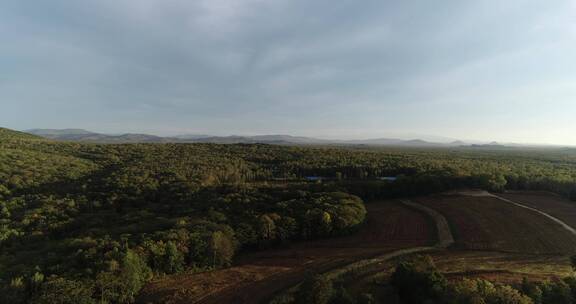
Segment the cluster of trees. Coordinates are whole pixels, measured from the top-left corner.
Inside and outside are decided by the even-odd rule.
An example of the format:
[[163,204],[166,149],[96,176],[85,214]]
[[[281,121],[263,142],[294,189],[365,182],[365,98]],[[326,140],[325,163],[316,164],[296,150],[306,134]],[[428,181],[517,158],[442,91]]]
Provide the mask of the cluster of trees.
[[[71,299],[69,303],[85,303],[76,297],[87,297],[110,303],[130,303],[142,285],[154,275],[179,273],[184,270],[201,271],[229,266],[238,250],[267,247],[293,240],[321,238],[349,233],[364,221],[366,213],[363,203],[358,197],[338,192],[311,192],[303,190],[269,189],[234,189],[206,189],[179,201],[175,200],[168,205],[163,200],[146,202],[138,208],[135,201],[124,198],[127,205],[121,209],[105,204],[90,204],[90,198],[58,198],[54,196],[34,195],[12,198],[3,205],[0,245],[1,250],[0,303],[36,303],[39,299],[59,297]],[[82,294],[77,294],[74,288],[63,288],[62,284],[82,285]]]
[[[301,284],[293,299],[288,299],[284,302],[299,304],[307,304],[311,303],[318,304],[373,304],[377,303],[374,295],[367,293],[363,293],[358,295],[354,295],[347,290],[342,284],[336,283],[336,284],[325,275],[309,275]],[[282,298],[276,301],[284,301]]]
[[507,179],[503,175],[495,174],[483,174],[467,176],[460,176],[456,175],[450,170],[435,170],[435,171],[416,173],[412,175],[399,175],[394,182],[379,181],[375,180],[371,181],[345,181],[338,183],[346,189],[346,191],[367,199],[402,197],[437,193],[454,189],[469,188],[478,188],[496,192],[500,192],[509,189]]
[[463,279],[455,281],[449,281],[438,271],[431,258],[427,256],[419,256],[409,261],[405,261],[398,265],[391,278],[391,284],[396,288],[402,303],[413,304],[421,303],[458,304],[478,303],[497,304],[503,303],[510,304],[570,304],[576,302],[576,277],[571,276],[563,279],[556,279],[539,282],[529,282],[525,278],[520,286],[512,286],[501,284],[497,284],[481,279]]
[[20,303],[51,304],[55,303],[70,304],[78,303],[82,304],[111,303],[132,303],[140,289],[152,276],[152,272],[142,257],[130,249],[115,252],[117,262],[109,263],[107,270],[99,273],[93,280],[83,278],[79,276],[66,277],[57,275],[46,276],[38,269],[32,274],[13,277],[8,284],[1,286],[1,297],[2,303]]

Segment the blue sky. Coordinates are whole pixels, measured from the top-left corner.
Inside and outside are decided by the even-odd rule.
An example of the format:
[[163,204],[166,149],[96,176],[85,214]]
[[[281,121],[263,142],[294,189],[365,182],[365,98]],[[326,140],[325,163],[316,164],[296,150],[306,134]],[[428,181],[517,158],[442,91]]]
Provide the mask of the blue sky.
[[64,0],[39,1],[3,0],[0,5],[0,125],[14,129],[75,127],[104,132],[144,132],[163,135],[188,133],[231,134],[268,134],[277,133],[334,138],[366,138],[433,134],[452,138],[490,140],[506,142],[576,144],[576,1],[498,0],[461,1],[303,0]]

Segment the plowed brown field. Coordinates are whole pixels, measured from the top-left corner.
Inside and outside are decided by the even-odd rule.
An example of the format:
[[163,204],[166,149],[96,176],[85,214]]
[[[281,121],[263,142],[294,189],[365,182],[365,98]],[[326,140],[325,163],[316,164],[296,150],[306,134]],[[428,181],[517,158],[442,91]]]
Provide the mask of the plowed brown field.
[[493,197],[482,197],[458,195],[437,195],[413,200],[432,208],[443,214],[448,220],[455,238],[455,247],[465,249],[488,250],[534,254],[576,254],[576,237],[556,223],[542,215],[530,210],[522,208]]
[[567,224],[576,229],[576,203],[555,194],[544,192],[508,192],[504,194],[498,194],[500,196],[524,205],[534,208],[547,213],[563,221]]

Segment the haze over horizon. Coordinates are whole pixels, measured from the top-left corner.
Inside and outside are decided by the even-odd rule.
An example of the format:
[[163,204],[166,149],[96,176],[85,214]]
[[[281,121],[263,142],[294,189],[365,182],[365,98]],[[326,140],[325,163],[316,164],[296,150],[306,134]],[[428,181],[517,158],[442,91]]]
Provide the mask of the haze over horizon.
[[80,128],[103,133],[146,133],[159,135],[194,134],[228,135],[285,134],[323,138],[362,139],[408,134],[433,135],[465,140],[576,145],[576,8],[576,1],[473,1],[369,1],[237,0],[139,0],[92,0],[82,1],[60,0],[37,2],[8,0],[0,2],[0,39],[10,42],[0,44],[0,126],[22,130],[36,128]]
[[[130,132],[107,132],[83,129],[81,128],[64,128],[60,129],[44,128],[31,128],[17,131],[25,132],[36,135],[44,136],[58,134],[64,136],[86,132],[105,136],[146,135],[164,137],[165,139],[174,138],[190,139],[197,138],[207,138],[211,137],[224,139],[228,137],[244,137],[248,138],[255,137],[265,137],[284,136],[314,140],[318,140],[318,144],[324,141],[335,143],[339,142],[348,143],[355,141],[388,140],[399,140],[407,142],[412,141],[424,141],[423,144],[437,143],[440,144],[451,144],[461,142],[464,144],[491,144],[537,146],[547,146],[572,147],[576,145],[564,144],[555,144],[532,142],[499,142],[494,140],[486,139],[455,138],[430,134],[406,133],[393,133],[387,132],[375,137],[358,136],[354,137],[337,136],[304,136],[297,134],[283,133],[238,133],[230,132],[208,133],[191,132],[185,133],[160,133],[152,131],[150,132],[141,132],[137,130]],[[83,141],[81,138],[76,140]],[[391,145],[391,142],[386,144]]]

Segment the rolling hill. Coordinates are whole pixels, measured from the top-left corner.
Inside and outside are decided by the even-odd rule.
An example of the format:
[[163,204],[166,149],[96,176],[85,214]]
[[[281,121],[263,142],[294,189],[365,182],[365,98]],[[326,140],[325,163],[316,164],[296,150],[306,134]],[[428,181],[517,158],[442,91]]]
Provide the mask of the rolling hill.
[[17,131],[0,127],[0,140],[40,140],[43,138],[42,137],[31,134],[30,133]]

